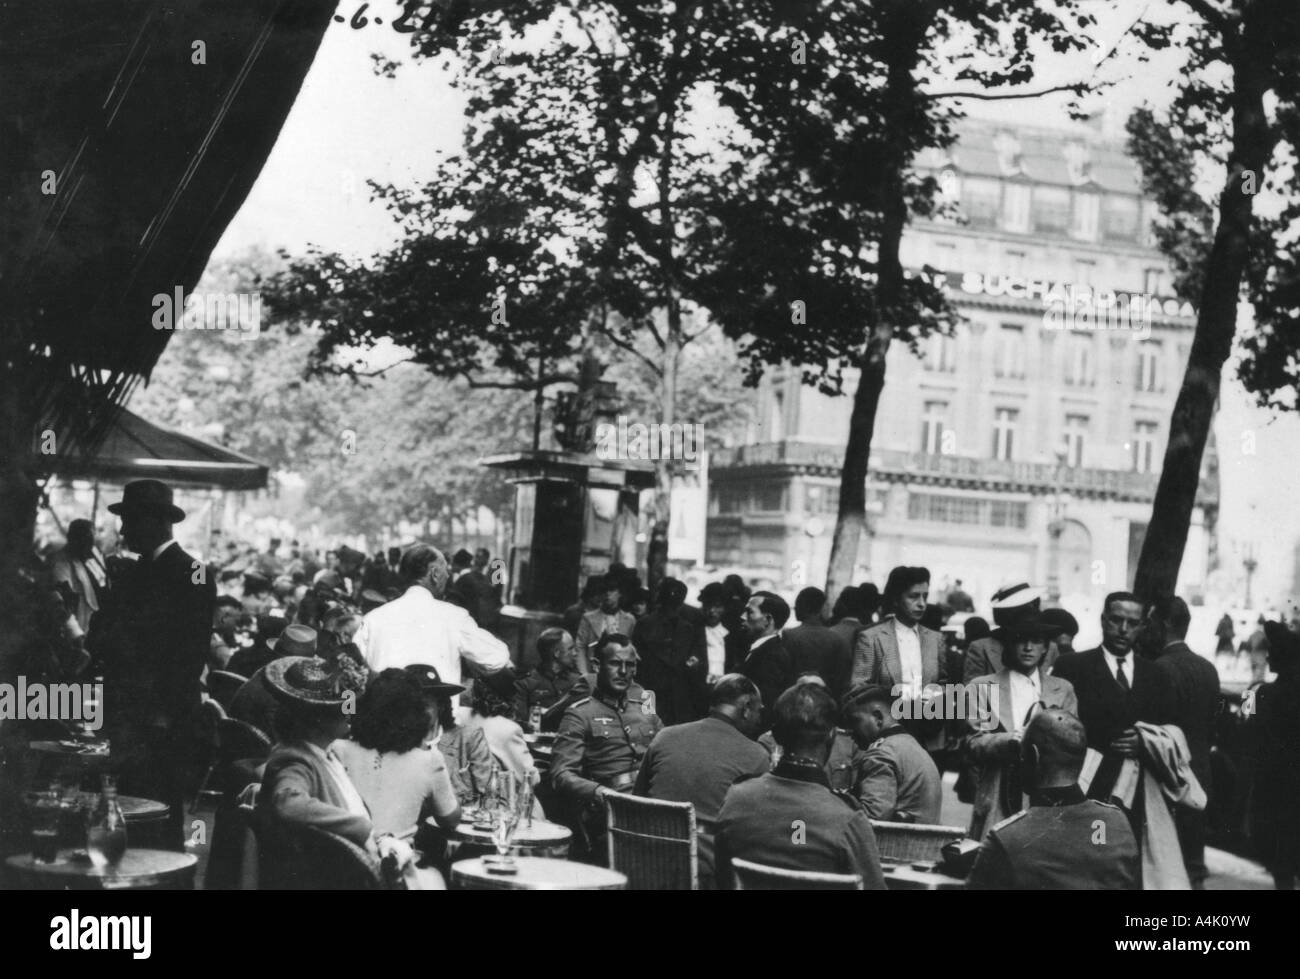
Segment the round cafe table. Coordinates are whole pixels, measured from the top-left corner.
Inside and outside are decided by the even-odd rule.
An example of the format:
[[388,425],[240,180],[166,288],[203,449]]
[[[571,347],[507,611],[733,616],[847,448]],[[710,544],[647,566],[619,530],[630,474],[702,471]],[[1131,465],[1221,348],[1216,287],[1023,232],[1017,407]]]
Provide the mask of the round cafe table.
[[38,740],[29,743],[27,747],[37,766],[37,771],[64,770],[75,768],[85,772],[98,773],[109,769],[111,760],[108,741]]
[[62,849],[53,863],[40,863],[30,854],[9,857],[5,862],[7,870],[26,887],[45,890],[193,890],[197,858],[194,854],[141,848],[129,848],[115,867],[95,867],[83,850]]
[[[118,795],[117,800],[127,824],[162,821],[169,815],[170,807],[163,802],[141,797]],[[77,794],[77,804],[82,810],[91,809],[98,803],[99,793],[83,792]]]
[[459,861],[451,866],[451,882],[454,887],[475,890],[624,890],[627,885],[627,878],[618,872],[577,862],[530,856],[514,857],[514,862],[518,869],[514,874],[497,874],[489,872],[482,857]]
[[[530,827],[524,819],[516,827],[511,846],[530,856],[555,858],[561,860],[567,859],[573,832],[567,827],[535,817]],[[447,835],[449,841],[461,856],[476,854],[488,855],[496,853],[490,830],[475,828],[471,819],[462,822]],[[429,824],[437,826],[431,818]]]

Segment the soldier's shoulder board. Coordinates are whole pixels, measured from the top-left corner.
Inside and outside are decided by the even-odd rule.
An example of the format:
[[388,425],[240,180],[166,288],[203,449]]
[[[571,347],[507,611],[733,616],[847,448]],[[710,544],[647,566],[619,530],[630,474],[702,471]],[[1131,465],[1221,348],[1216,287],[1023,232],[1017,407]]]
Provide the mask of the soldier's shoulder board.
[[590,697],[586,697],[570,703],[570,709],[578,708],[591,702],[592,698]]
[[1115,803],[1098,800],[1087,800],[1095,803],[1096,805],[1115,810],[1122,813],[1123,811],[1122,807]]
[[999,831],[1011,825],[1028,814],[1028,810],[1023,810],[1008,817],[994,825],[990,831]]

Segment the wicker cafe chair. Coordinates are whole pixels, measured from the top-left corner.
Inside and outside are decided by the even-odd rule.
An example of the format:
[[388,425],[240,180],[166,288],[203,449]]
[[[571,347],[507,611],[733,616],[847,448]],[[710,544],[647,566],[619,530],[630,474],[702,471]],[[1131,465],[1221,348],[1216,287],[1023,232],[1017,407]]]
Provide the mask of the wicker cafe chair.
[[252,824],[258,847],[258,887],[263,890],[368,890],[399,889],[396,879],[368,852],[345,838],[312,826],[298,826],[286,824],[259,810],[244,807],[245,816]]
[[226,717],[219,720],[217,728],[218,737],[217,756],[219,784],[224,792],[237,792],[251,781],[260,779],[260,774],[254,771],[256,764],[268,759],[271,749],[271,739],[257,727],[235,718]]
[[220,739],[219,729],[220,721],[227,717],[226,712],[216,700],[207,700],[200,704],[197,714],[196,731],[204,762],[204,773],[190,802],[190,809],[196,809],[202,801],[215,801],[214,797],[218,797],[220,793],[208,787],[218,766],[219,759]]
[[741,859],[732,858],[731,862],[736,890],[863,890],[863,877],[856,874],[846,875],[829,873],[783,869],[764,865]]
[[247,678],[239,674],[222,670],[214,670],[209,672],[207,679],[207,687],[210,696],[228,711],[235,694],[242,685],[246,682]]
[[693,804],[656,800],[618,793],[610,793],[605,796],[610,868],[627,875],[629,890],[699,890],[698,859],[695,816]]
[[940,861],[942,848],[947,843],[964,838],[966,834],[965,828],[931,824],[898,823],[870,820],[881,859],[905,863],[920,861]]

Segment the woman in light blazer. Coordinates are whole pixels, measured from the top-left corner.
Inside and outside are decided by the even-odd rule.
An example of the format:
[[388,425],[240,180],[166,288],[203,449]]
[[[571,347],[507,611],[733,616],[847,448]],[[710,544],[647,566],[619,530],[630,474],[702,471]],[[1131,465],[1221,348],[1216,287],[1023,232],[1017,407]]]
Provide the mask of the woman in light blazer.
[[1078,705],[1073,686],[1066,680],[1041,672],[1049,641],[1059,627],[1034,612],[1020,617],[1014,624],[997,629],[993,634],[1004,648],[1004,668],[997,673],[976,678],[969,685],[965,720],[964,755],[975,768],[977,787],[969,836],[980,841],[999,822],[1024,808],[1025,800],[1020,778],[1021,734],[1035,713],[1044,708],[1058,708],[1077,715]]

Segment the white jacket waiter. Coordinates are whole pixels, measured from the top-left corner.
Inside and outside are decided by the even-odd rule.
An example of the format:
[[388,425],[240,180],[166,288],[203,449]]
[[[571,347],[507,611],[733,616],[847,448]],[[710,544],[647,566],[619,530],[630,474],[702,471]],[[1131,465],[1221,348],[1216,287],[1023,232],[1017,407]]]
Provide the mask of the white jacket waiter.
[[399,572],[407,587],[403,596],[367,613],[354,640],[373,671],[419,664],[432,665],[446,683],[461,684],[462,658],[488,675],[509,671],[511,661],[507,647],[501,640],[477,626],[468,612],[458,606],[439,600],[449,578],[448,564],[443,554],[432,545],[421,543],[409,547],[401,557]]

